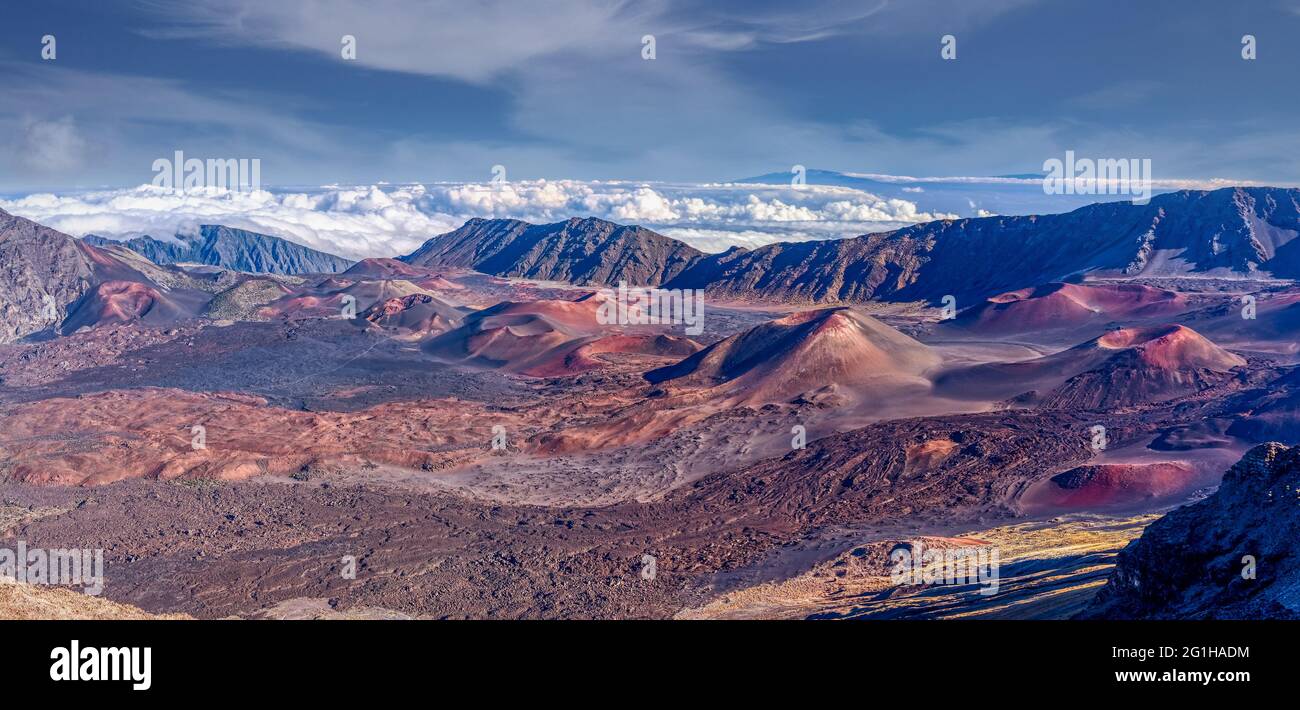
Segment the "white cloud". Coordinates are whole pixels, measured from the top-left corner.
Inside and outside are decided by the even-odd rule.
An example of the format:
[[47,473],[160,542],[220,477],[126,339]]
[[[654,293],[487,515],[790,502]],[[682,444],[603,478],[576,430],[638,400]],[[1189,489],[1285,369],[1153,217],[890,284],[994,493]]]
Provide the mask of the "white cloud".
[[[784,164],[840,166],[847,156],[871,156],[873,168],[896,172],[927,163],[966,173],[1004,167],[989,164],[989,155],[1006,162],[1050,138],[1054,131],[1047,127],[1001,126],[1001,118],[926,134],[920,125],[901,138],[867,123],[827,125],[804,102],[783,100],[780,91],[754,91],[754,82],[739,80],[732,57],[773,47],[862,33],[931,35],[934,17],[943,17],[948,32],[981,24],[1034,0],[989,0],[973,10],[964,0],[933,0],[927,3],[808,1],[795,6],[788,3],[697,4],[679,0],[556,0],[544,3],[442,0],[214,0],[201,3],[154,3],[152,35],[313,54],[324,63],[440,77],[489,87],[510,97],[499,116],[508,129],[490,138],[455,138],[435,132],[402,135],[390,141],[391,152],[364,165],[383,166],[383,172],[362,172],[356,160],[340,163],[334,155],[318,156],[324,174],[351,181],[378,180],[474,179],[496,162],[507,166],[515,177],[571,176],[701,180],[744,177]],[[356,62],[340,58],[340,37],[346,33],[357,38]],[[641,38],[648,33],[657,37],[657,59],[641,60]],[[343,136],[348,145],[391,139],[390,134]],[[269,179],[286,185],[282,172]]]
[[83,164],[88,145],[71,116],[65,116],[59,119],[43,121],[30,120],[25,122],[18,151],[18,158],[22,165],[41,174],[57,173],[78,168]]
[[127,189],[59,194],[42,193],[0,202],[0,208],[77,236],[93,233],[117,238],[147,234],[160,238],[193,229],[200,224],[220,224],[281,236],[310,247],[353,258],[407,254],[431,236],[454,229],[471,217],[510,217],[537,223],[557,222],[575,216],[594,216],[625,224],[641,224],[714,252],[735,245],[751,247],[771,242],[852,236],[955,215],[919,211],[914,202],[885,198],[847,187],[645,183],[614,181],[538,180],[501,183],[438,183],[425,185],[331,186],[303,192],[271,191],[237,192],[215,189],[177,193],[150,186]]
[[271,97],[257,93],[234,93],[218,90],[198,91],[177,80],[98,72],[60,66],[33,65],[0,60],[0,75],[5,76],[5,100],[0,102],[0,149],[0,169],[0,189],[15,191],[47,185],[61,187],[127,184],[151,179],[154,159],[171,157],[176,149],[196,157],[259,158],[268,169],[264,177],[281,182],[288,181],[282,168],[334,156],[340,139],[326,127],[297,117],[293,97]]

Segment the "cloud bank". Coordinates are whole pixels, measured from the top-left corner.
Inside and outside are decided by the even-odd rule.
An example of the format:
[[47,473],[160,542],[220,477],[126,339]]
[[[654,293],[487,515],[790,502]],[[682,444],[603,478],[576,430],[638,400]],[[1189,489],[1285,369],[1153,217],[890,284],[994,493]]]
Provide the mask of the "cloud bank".
[[454,229],[471,217],[514,218],[536,223],[556,222],[576,216],[593,216],[624,224],[641,224],[710,252],[736,245],[751,247],[773,242],[846,237],[959,215],[921,211],[913,201],[882,197],[852,188],[820,185],[682,184],[613,181],[539,180],[496,183],[444,183],[401,185],[330,186],[308,189],[235,192],[214,188],[178,193],[148,185],[135,188],[58,194],[39,193],[0,202],[0,208],[76,236],[91,234],[123,239],[144,234],[160,238],[191,232],[200,224],[220,224],[275,235],[320,250],[351,258],[394,256],[410,252],[431,236]]

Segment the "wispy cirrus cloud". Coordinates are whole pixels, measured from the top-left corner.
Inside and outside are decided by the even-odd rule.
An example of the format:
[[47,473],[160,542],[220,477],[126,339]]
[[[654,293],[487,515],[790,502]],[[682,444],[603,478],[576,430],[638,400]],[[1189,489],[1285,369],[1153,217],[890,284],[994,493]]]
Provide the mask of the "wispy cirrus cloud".
[[[1297,140],[1291,94],[1276,92],[1297,49],[1272,41],[1258,62],[1244,62],[1219,30],[1223,11],[1199,5],[1185,9],[1186,25],[1164,27],[1157,6],[1126,8],[1133,21],[1118,29],[1108,2],[1072,6],[1028,0],[940,0],[844,2],[813,0],[796,6],[782,0],[723,0],[705,5],[678,0],[558,0],[546,3],[432,0],[200,0],[182,4],[147,0],[90,11],[53,5],[16,8],[0,26],[0,48],[30,42],[33,28],[50,27],[62,34],[94,19],[117,31],[82,33],[54,63],[1,51],[6,88],[0,112],[0,161],[0,190],[139,184],[153,159],[180,148],[189,155],[262,158],[264,182],[276,185],[482,179],[494,164],[504,164],[512,177],[700,181],[734,179],[795,165],[876,173],[977,176],[1027,173],[1068,149],[1095,157],[1151,158],[1157,178],[1240,176],[1263,182],[1300,179],[1291,156]],[[1232,10],[1235,25],[1281,28],[1296,21],[1284,8],[1260,5]],[[39,156],[31,127],[50,131],[52,151],[35,166],[14,156]],[[956,33],[960,56],[950,63],[939,59],[939,37]],[[1080,59],[1065,74],[1051,58],[1063,46]],[[357,37],[357,60],[345,61],[339,54],[343,34]],[[642,36],[657,38],[655,61],[642,60]],[[1121,78],[1104,68],[1118,62],[1133,68]]]
[[0,106],[0,144],[9,143],[14,149],[0,155],[0,188],[12,189],[41,184],[40,180],[57,180],[64,185],[89,185],[118,182],[125,174],[131,182],[151,179],[153,161],[182,149],[192,155],[262,158],[272,171],[267,178],[275,180],[274,167],[313,162],[335,151],[336,134],[323,125],[296,116],[291,103],[250,92],[241,93],[202,91],[177,80],[89,71],[56,65],[49,66],[0,61],[0,72],[6,77],[5,100]]
[[[509,0],[481,0],[471,3],[452,0],[218,0],[178,4],[149,0],[143,4],[166,22],[139,31],[153,37],[307,51],[339,60],[341,35],[358,38],[357,64],[371,68],[484,82],[502,75],[527,75],[534,64],[562,57],[607,60],[636,50],[644,34],[662,35],[673,51],[741,51],[763,44],[786,44],[815,41],[860,30],[878,16],[883,28],[920,16],[906,6],[882,0],[863,4],[813,0],[799,4],[752,2],[741,7],[705,6],[680,0],[556,0],[544,3],[522,3]],[[975,13],[962,10],[963,2],[940,0],[953,18],[953,27],[968,26],[975,18],[988,19],[1009,8],[1035,0],[1000,0]]]
[[357,39],[356,64],[382,70],[450,77],[472,82],[483,82],[525,68],[530,63],[558,55],[593,57],[610,54],[618,45],[635,46],[647,26],[663,15],[666,4],[660,0],[632,3],[621,0],[556,0],[544,3],[523,3],[498,0],[459,2],[452,0],[327,0],[267,2],[256,0],[213,0],[202,3],[149,3],[149,7],[168,23],[142,31],[153,37],[194,39],[218,43],[306,51],[341,61],[341,36],[350,35]]
[[[335,72],[357,67],[450,79],[488,86],[509,96],[504,121],[511,130],[486,139],[449,141],[441,136],[409,135],[396,140],[416,151],[392,151],[394,164],[405,160],[446,169],[473,166],[457,177],[480,174],[495,162],[506,165],[515,175],[533,177],[611,177],[653,179],[719,179],[757,173],[781,164],[842,165],[843,156],[863,156],[883,168],[929,158],[960,161],[953,169],[975,169],[1010,126],[953,136],[889,134],[864,116],[833,125],[806,116],[814,107],[790,102],[739,79],[730,64],[734,57],[762,57],[775,48],[815,44],[847,35],[931,34],[934,16],[944,16],[945,32],[983,25],[1034,0],[996,0],[973,10],[958,0],[915,3],[811,1],[795,7],[783,2],[718,3],[705,6],[674,0],[566,0],[534,5],[495,0],[467,4],[450,0],[327,0],[264,2],[257,0],[212,0],[199,3],[150,5],[164,20],[145,30],[154,36],[294,52],[316,57]],[[340,37],[346,34],[357,38],[356,61],[340,58]],[[642,60],[643,36],[656,37],[656,60]],[[407,170],[384,176],[391,180],[423,179]],[[1034,139],[1020,132],[1007,144],[1022,146]],[[433,160],[449,153],[456,160]]]

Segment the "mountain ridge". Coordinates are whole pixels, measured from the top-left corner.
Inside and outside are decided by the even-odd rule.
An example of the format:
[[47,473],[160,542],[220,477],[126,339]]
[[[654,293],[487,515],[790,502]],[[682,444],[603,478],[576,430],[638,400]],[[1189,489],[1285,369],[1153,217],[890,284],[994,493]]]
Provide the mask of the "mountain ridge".
[[141,272],[112,253],[33,221],[0,210],[0,282],[0,345],[59,326],[69,314],[73,304],[97,287],[111,281],[138,282],[152,288],[158,286]]
[[137,252],[159,265],[191,263],[222,267],[250,273],[271,273],[289,275],[308,273],[339,273],[353,266],[355,262],[278,237],[220,225],[201,225],[196,235],[176,235],[177,242],[164,241],[147,235],[127,240],[114,240],[95,235],[86,235],[82,240],[98,247],[119,245]]
[[710,255],[640,226],[623,226],[590,217],[540,226],[517,220],[472,218],[459,229],[432,238],[402,261],[419,265],[471,268],[495,275],[565,281],[583,285],[614,285],[618,282],[669,288],[702,288],[714,298],[728,300],[767,300],[817,304],[858,303],[870,300],[936,301],[949,294],[963,302],[1038,284],[1076,279],[1087,273],[1126,277],[1194,274],[1290,278],[1300,275],[1300,189],[1236,187],[1207,191],[1186,190],[1158,195],[1142,206],[1126,202],[1099,202],[1061,214],[981,217],[927,222],[895,230],[833,240],[779,242],[748,250],[736,248]]
[[635,286],[654,286],[669,280],[703,257],[704,253],[679,241],[638,226],[626,226],[590,217],[537,226],[515,219],[471,219],[456,230],[431,238],[415,251],[398,259],[411,265],[470,268],[494,275],[568,282],[580,285],[614,285],[621,280]]

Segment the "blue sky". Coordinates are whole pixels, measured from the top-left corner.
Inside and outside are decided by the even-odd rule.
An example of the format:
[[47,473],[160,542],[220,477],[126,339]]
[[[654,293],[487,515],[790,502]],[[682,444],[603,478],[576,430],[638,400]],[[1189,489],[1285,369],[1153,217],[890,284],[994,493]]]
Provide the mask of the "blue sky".
[[[0,191],[148,183],[152,160],[182,148],[188,155],[263,158],[263,181],[278,185],[487,179],[493,164],[505,164],[512,179],[547,178],[717,181],[773,172],[795,164],[832,170],[911,175],[989,175],[1036,172],[1044,160],[1072,149],[1084,155],[1151,157],[1157,177],[1300,182],[1293,67],[1300,66],[1300,15],[1297,2],[1064,2],[1017,0],[906,2],[617,2],[562,0],[544,3],[299,0],[223,0],[212,2],[56,2],[8,4],[0,21],[0,142],[14,146],[0,176]],[[1246,32],[1258,37],[1258,60],[1242,61],[1239,41]],[[357,61],[343,61],[338,50],[344,33],[358,37]],[[956,35],[958,58],[947,63],[939,58],[940,36]],[[57,60],[41,61],[42,35],[57,37]],[[655,34],[657,59],[641,59],[641,36]]]
[[[429,0],[123,0],[119,2],[46,0],[7,4],[0,16],[0,207],[74,234],[163,235],[215,222],[271,233],[348,256],[391,256],[474,215],[546,220],[589,215],[649,226],[707,249],[860,234],[932,219],[1067,211],[1098,198],[1044,194],[1041,181],[993,182],[973,178],[1034,174],[1069,150],[1084,158],[1149,159],[1157,191],[1238,183],[1300,185],[1300,136],[1293,68],[1300,65],[1300,0],[1086,0],[923,0],[803,1]],[[179,151],[196,158],[258,158],[265,191],[255,194],[161,195],[139,187],[154,179],[153,162]],[[793,165],[807,166],[810,185],[795,191],[786,178]],[[774,189],[719,184],[764,174]],[[1256,37],[1257,59],[1243,61],[1241,41],[1246,33]],[[940,58],[942,36],[956,36],[957,59]],[[356,37],[356,60],[339,55],[344,34]],[[507,184],[486,186],[495,165],[505,166]],[[55,60],[41,58],[45,34],[57,40]],[[655,36],[655,59],[643,59],[643,36]]]

